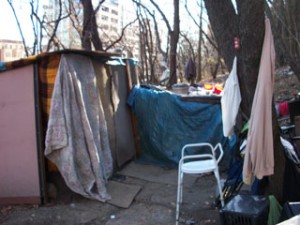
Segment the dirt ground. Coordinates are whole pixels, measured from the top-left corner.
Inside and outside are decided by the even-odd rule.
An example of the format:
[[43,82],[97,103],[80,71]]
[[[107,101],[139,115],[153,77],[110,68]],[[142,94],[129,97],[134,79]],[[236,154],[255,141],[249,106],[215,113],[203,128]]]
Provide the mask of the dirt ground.
[[276,70],[275,80],[274,87],[274,98],[276,102],[288,101],[294,99],[300,91],[300,82],[295,75],[289,68],[290,67],[283,67]]
[[[41,205],[0,205],[0,224],[5,225],[50,225],[54,224],[73,225],[168,225],[175,224],[175,215],[177,186],[169,184],[150,182],[146,180],[127,176],[121,181],[128,184],[135,184],[141,186],[141,189],[134,199],[129,208],[125,209],[106,203],[87,199],[71,192],[61,181],[54,194],[49,194],[53,197],[49,203]],[[216,183],[213,175],[199,176],[192,187],[184,187],[183,204],[181,210],[180,225],[207,225],[220,224],[220,221],[218,209],[213,205],[216,192]],[[276,72],[274,92],[276,102],[289,100],[296,96],[300,89],[299,80],[286,68],[281,68]]]
[[[122,182],[141,186],[141,190],[136,196],[129,208],[125,209],[106,203],[102,203],[98,201],[90,200],[73,193],[64,186],[62,182],[57,187],[56,199],[45,205],[32,205],[0,206],[0,224],[5,225],[50,225],[54,224],[71,225],[167,225],[175,224],[175,215],[176,201],[177,185],[151,182],[127,176],[123,176]],[[219,214],[218,210],[214,205],[216,189],[216,182],[213,175],[207,175],[197,178],[191,187],[184,187],[183,192],[183,202],[181,212],[180,224],[193,225],[207,225],[220,224]]]

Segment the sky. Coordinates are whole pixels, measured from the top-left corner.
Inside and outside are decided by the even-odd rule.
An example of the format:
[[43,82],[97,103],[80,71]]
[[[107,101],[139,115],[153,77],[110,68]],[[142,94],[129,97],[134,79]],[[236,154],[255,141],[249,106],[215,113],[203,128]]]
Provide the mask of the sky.
[[18,33],[16,29],[15,28],[15,22],[13,21],[13,17],[10,12],[11,12],[11,10],[9,6],[6,1],[7,0],[0,0],[0,38],[3,39],[7,39],[9,38],[18,36]]
[[17,24],[15,20],[11,9],[9,5],[6,0],[0,0],[0,28],[1,26],[0,33],[0,38],[3,39],[8,39],[21,40],[21,38],[19,32],[17,28]]
[[[12,10],[10,6],[6,0],[0,0],[0,39],[21,40],[21,36],[18,28],[17,23]],[[15,9],[20,21],[24,36],[25,36],[27,41],[33,38],[32,24],[29,16],[30,8],[29,3],[28,5],[29,0],[12,0],[15,7]],[[187,14],[180,19],[182,24],[185,28],[190,29],[186,26],[194,23],[192,22],[184,23],[188,18]],[[171,18],[173,11],[171,10],[165,14]],[[167,8],[172,9],[172,7],[166,7],[165,2],[162,2],[165,4],[160,9],[165,9]],[[173,21],[173,18],[168,19],[171,25]],[[193,0],[188,2],[190,4],[196,1]],[[45,0],[39,0],[40,4]],[[169,4],[172,4],[172,1],[168,0]],[[189,7],[191,10],[196,8],[194,7]],[[143,0],[146,2],[148,0]],[[183,8],[180,9],[183,11]],[[123,1],[125,0],[120,0]]]
[[[0,38],[3,39],[21,40],[21,36],[19,32],[16,20],[15,20],[13,12],[9,4],[8,4],[7,0],[0,0]],[[18,15],[20,15],[20,23],[24,30],[24,35],[25,33],[28,37],[30,35],[32,31],[28,28],[31,23],[28,14],[25,17],[25,13],[18,13],[20,11],[19,7],[16,7],[16,12],[17,11]],[[21,4],[25,2],[24,0],[21,0],[17,1],[12,1],[14,2],[18,2],[18,4]],[[28,7],[23,9],[24,11],[29,10]]]

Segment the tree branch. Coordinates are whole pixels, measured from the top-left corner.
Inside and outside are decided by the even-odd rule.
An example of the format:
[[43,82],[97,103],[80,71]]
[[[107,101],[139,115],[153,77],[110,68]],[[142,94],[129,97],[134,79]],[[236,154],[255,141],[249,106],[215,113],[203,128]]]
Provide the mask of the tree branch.
[[193,61],[195,61],[195,57],[196,59],[195,54],[192,43],[191,42],[187,36],[187,35],[182,32],[180,32],[180,34],[185,40],[188,44],[191,50],[193,57]]
[[26,56],[28,57],[29,55],[26,44],[22,29],[20,25],[19,20],[16,14],[14,7],[12,3],[12,0],[7,0],[7,1],[9,4],[12,10],[17,23],[18,27],[22,40],[23,43]]
[[154,12],[152,13],[146,6],[141,3],[140,2],[140,1],[135,0],[131,0],[138,6],[136,7],[141,7],[152,17],[154,24],[155,33],[156,37],[158,50],[160,51],[160,53],[165,57],[163,58],[168,58],[166,57],[167,55],[167,51],[164,51],[161,46],[161,40],[158,29],[158,26]]
[[121,34],[118,39],[117,39],[106,48],[105,51],[106,51],[112,47],[117,43],[120,42],[121,39],[123,38],[126,28],[131,25],[137,21],[137,17],[136,19],[126,25],[122,30]]
[[157,4],[152,0],[150,0],[150,1],[159,12],[163,18],[164,21],[168,29],[169,33],[173,31],[172,30],[168,20],[165,15]]
[[105,1],[106,0],[103,0],[99,1],[99,2],[97,6],[94,11],[95,13],[95,14],[99,11],[100,7]]

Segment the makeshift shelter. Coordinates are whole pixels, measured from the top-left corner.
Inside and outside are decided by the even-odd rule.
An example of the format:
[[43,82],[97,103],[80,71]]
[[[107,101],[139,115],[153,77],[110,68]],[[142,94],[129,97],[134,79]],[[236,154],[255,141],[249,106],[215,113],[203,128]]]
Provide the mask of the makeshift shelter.
[[[89,84],[85,83],[86,79],[80,80],[79,76],[84,76],[85,71],[94,70],[95,77],[90,77],[89,81],[96,83],[94,93],[98,93],[103,113],[102,122],[107,121],[107,133],[114,169],[120,168],[127,162],[133,159],[136,151],[131,122],[131,116],[126,101],[131,85],[136,84],[137,80],[135,73],[133,60],[121,60],[112,54],[74,50],[66,50],[57,52],[42,54],[17,61],[0,64],[0,118],[0,178],[1,182],[0,189],[0,203],[41,203],[42,199],[47,199],[45,170],[57,169],[44,158],[45,140],[54,85],[63,58],[66,65],[76,67],[77,71],[73,71],[65,70],[64,78],[74,75],[69,82],[77,82],[74,76],[78,76],[78,92],[85,89],[89,96],[92,93]],[[97,179],[91,178],[88,183],[89,187],[83,185],[83,190],[87,192],[86,197],[91,197],[86,189],[101,185]],[[89,105],[92,109],[85,109],[89,115],[95,105]],[[74,168],[78,168],[78,161],[74,160]],[[63,138],[63,133],[58,133],[57,138]],[[73,177],[68,180],[71,186],[73,181]],[[98,198],[106,201],[108,196]],[[76,180],[82,180],[83,175]],[[64,169],[68,171],[70,168],[59,168]],[[82,96],[85,101],[87,96]],[[54,150],[54,155],[59,151]],[[66,140],[70,145],[70,139]],[[92,165],[90,169],[95,169]],[[71,98],[75,96],[71,94]]]
[[[156,162],[165,167],[174,167],[178,163],[181,146],[185,143],[207,141],[214,142],[221,142],[224,146],[225,151],[229,149],[228,139],[223,137],[221,116],[220,97],[198,97],[180,96],[167,91],[155,91],[143,88],[131,88],[138,83],[135,60],[127,59],[121,59],[111,54],[76,50],[65,50],[57,52],[43,54],[18,61],[0,64],[0,135],[0,177],[1,181],[0,192],[0,202],[11,203],[39,203],[47,201],[46,186],[46,172],[59,169],[60,173],[71,190],[86,197],[103,201],[109,200],[110,195],[105,190],[105,182],[112,172],[116,171],[138,156],[150,163]],[[131,112],[127,103],[130,92],[135,116]],[[45,159],[44,154],[55,163],[56,167]],[[84,152],[75,150],[87,148]]]
[[134,87],[128,99],[128,103],[132,108],[137,120],[140,145],[143,152],[140,158],[140,163],[151,164],[156,164],[163,167],[176,168],[181,157],[181,149],[185,144],[190,143],[209,142],[213,144],[221,143],[226,152],[226,156],[223,165],[226,166],[229,150],[235,142],[235,137],[231,141],[224,137],[223,133],[220,98],[215,96],[210,97],[190,96],[183,96],[174,94],[168,91],[162,91],[146,88]]

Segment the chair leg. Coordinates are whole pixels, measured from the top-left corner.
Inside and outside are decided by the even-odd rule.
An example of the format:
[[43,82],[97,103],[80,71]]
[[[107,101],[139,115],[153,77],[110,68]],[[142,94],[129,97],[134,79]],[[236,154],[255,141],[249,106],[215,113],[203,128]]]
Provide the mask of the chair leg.
[[176,224],[178,224],[179,218],[180,205],[182,202],[182,181],[183,175],[179,167],[178,176],[178,181],[177,194],[176,209]]
[[183,177],[184,175],[181,171],[181,176],[180,181],[181,179],[180,188],[180,204],[182,204],[183,198]]
[[221,185],[220,179],[219,172],[218,170],[215,170],[214,173],[217,181],[218,189],[220,196],[221,204],[223,208],[225,206],[224,201],[222,190]]

